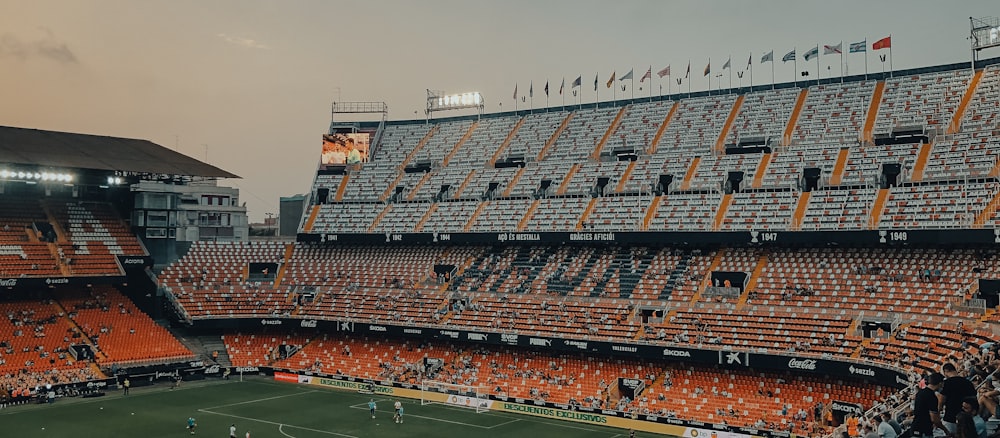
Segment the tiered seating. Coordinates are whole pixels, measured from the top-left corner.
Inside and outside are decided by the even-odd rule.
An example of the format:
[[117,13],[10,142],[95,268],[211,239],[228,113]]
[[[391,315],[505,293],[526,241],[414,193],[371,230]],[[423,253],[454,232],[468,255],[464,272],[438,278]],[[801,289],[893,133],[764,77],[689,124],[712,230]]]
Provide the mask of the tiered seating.
[[549,198],[541,200],[538,207],[532,214],[527,223],[526,229],[530,230],[551,231],[567,231],[574,230],[579,219],[590,198]]
[[58,251],[74,275],[122,275],[116,259],[116,255],[145,255],[145,251],[139,242],[108,204],[98,203],[58,203],[52,202],[49,208],[66,233],[72,244],[61,244]]
[[274,335],[270,336],[265,333],[260,335],[254,334],[228,334],[223,336],[223,340],[226,346],[227,353],[233,365],[238,367],[259,366],[270,366],[281,359],[279,347],[283,345],[300,347],[310,341],[302,335]]
[[893,128],[918,126],[926,127],[930,130],[942,132],[947,128],[967,88],[972,75],[968,70],[963,69],[944,72],[930,73],[887,79],[875,126],[875,133],[889,133]]
[[534,159],[541,151],[546,143],[555,132],[567,115],[564,111],[554,111],[552,112],[539,112],[525,116],[525,121],[512,139],[506,151],[500,157],[508,157],[514,155],[520,155],[529,160]]
[[854,83],[814,85],[810,87],[793,134],[792,145],[831,145],[823,147],[835,149],[842,145],[856,144],[861,134],[870,102],[876,85],[876,81],[863,81]]
[[524,172],[515,184],[510,194],[512,196],[532,196],[540,187],[541,180],[551,180],[551,185],[548,189],[548,194],[554,194],[562,181],[575,163],[567,161],[553,161],[547,160],[541,162],[530,164],[524,168]]
[[347,203],[336,203],[322,205],[312,230],[317,233],[365,233],[377,217],[387,206],[381,203],[367,203],[363,204]]
[[811,193],[808,206],[800,228],[804,230],[838,230],[867,229],[869,226],[870,210],[875,201],[877,189],[872,188],[867,189],[831,190],[816,190]]
[[61,272],[47,245],[43,243],[25,242],[0,244],[0,277],[8,278],[42,276],[60,276]]
[[8,393],[14,388],[34,387],[40,385],[84,381],[97,378],[100,374],[90,367],[90,360],[76,361],[67,351],[72,343],[83,343],[70,321],[64,317],[60,308],[51,302],[28,301],[0,302],[0,346],[0,388]]
[[507,167],[509,168],[493,168],[477,169],[465,188],[460,195],[460,199],[481,199],[489,188],[490,183],[497,183],[498,187],[493,197],[500,197],[507,188],[510,181],[518,170],[518,168]]
[[412,232],[423,216],[431,205],[429,202],[406,202],[390,204],[386,207],[388,211],[381,220],[374,228],[373,232]]
[[398,175],[398,170],[395,166],[388,163],[370,163],[365,164],[359,171],[352,173],[344,192],[343,200],[348,201],[359,201],[370,202],[379,201],[391,182],[395,180]]
[[728,345],[777,352],[789,352],[802,351],[848,355],[860,344],[860,337],[846,334],[850,321],[836,316],[825,316],[815,313],[799,314],[773,311],[761,312],[743,312],[715,309],[700,311],[682,311],[672,315],[667,321],[656,327],[656,332],[646,332],[646,338],[671,340],[682,345]]
[[399,280],[411,285],[429,276],[433,269],[434,263],[444,248],[388,247],[340,247],[296,246],[287,267],[283,284],[294,285],[325,286],[364,288],[376,288],[387,287],[390,283]]
[[[584,163],[572,177],[567,185],[566,194],[575,195],[583,195],[587,196],[591,195],[591,190],[595,188],[599,177],[610,178],[602,193],[603,194],[612,194],[620,178],[624,173],[629,162],[625,161],[615,161],[613,162],[592,162]],[[553,184],[561,184],[560,180]]]
[[472,120],[461,120],[455,121],[441,122],[436,125],[440,128],[429,139],[427,143],[416,153],[411,161],[428,161],[439,164],[442,163],[445,157],[457,143],[468,131],[472,124]]
[[737,116],[727,137],[727,143],[737,144],[741,138],[751,137],[780,138],[788,122],[800,90],[796,88],[748,93],[744,98]]
[[900,183],[909,179],[909,173],[913,168],[920,148],[920,144],[898,145],[870,145],[852,148],[849,153],[842,181],[842,185],[863,185],[878,186],[883,164],[897,163],[902,166],[903,172],[900,176]]
[[70,318],[94,344],[104,356],[98,361],[105,365],[114,364],[122,366],[160,362],[174,362],[193,359],[194,355],[165,329],[157,324],[147,315],[138,309],[132,302],[113,287],[105,286],[95,286],[91,291],[81,290],[61,290],[56,293],[58,300],[69,313]]
[[487,329],[510,329],[540,334],[547,334],[563,337],[589,336],[603,338],[632,339],[640,328],[630,317],[631,305],[613,300],[609,303],[595,302],[586,303],[548,301],[541,297],[517,296],[498,297],[485,295],[474,301],[478,310],[467,309],[451,317],[446,324],[454,326]]
[[873,339],[872,346],[862,350],[862,356],[870,360],[891,363],[913,372],[924,373],[938,370],[939,364],[947,362],[962,363],[967,357],[979,355],[979,347],[968,342],[976,337],[983,339],[993,339],[994,335],[988,328],[976,329],[961,327],[954,323],[927,323],[918,322],[898,328],[895,334],[885,333]]
[[501,145],[518,121],[519,117],[506,116],[506,117],[481,118],[479,124],[471,136],[456,153],[448,165],[454,165],[473,168],[479,168],[490,159]]
[[[554,144],[546,159],[558,160],[583,161],[591,154],[609,128],[611,123],[617,115],[619,108],[611,107],[596,109],[589,108],[576,111],[573,117]],[[609,143],[615,141],[609,138]]]
[[421,185],[413,197],[416,200],[431,200],[439,193],[443,185],[447,185],[451,188],[445,194],[445,198],[450,198],[459,187],[469,173],[473,171],[470,167],[449,166],[438,170],[433,173],[426,182]]
[[593,210],[584,224],[585,230],[616,231],[632,231],[641,229],[643,219],[652,198],[648,196],[632,196],[624,197],[620,196],[604,197],[599,198]]
[[789,228],[792,217],[799,195],[797,191],[786,190],[778,192],[741,192],[733,194],[732,201],[720,229],[725,230],[784,230]]
[[636,300],[652,300],[661,299],[670,304],[686,304],[691,300],[711,261],[711,257],[696,255],[688,251],[665,248],[658,251],[640,280],[633,295]]
[[628,106],[617,128],[610,136],[601,153],[612,151],[614,148],[624,146],[632,149],[637,152],[648,151],[657,131],[675,103],[671,101],[636,103]]
[[713,229],[714,223],[714,217],[722,198],[722,194],[711,193],[673,193],[661,197],[661,202],[649,226],[649,230],[670,230],[709,231]]
[[283,291],[274,291],[255,283],[246,283],[248,264],[252,262],[271,263],[282,263],[285,248],[283,244],[274,242],[196,242],[184,257],[167,267],[159,276],[161,283],[168,288],[179,303],[191,318],[208,317],[215,315],[259,315],[263,316],[290,313],[295,305],[287,301],[288,295]]
[[400,165],[426,135],[434,125],[418,122],[417,123],[401,124],[393,124],[387,125],[382,135],[380,143],[376,146],[374,156],[372,161],[392,167]]
[[477,232],[495,232],[502,231],[507,232],[516,230],[519,223],[531,203],[531,199],[501,199],[490,201],[486,207],[482,209],[481,214],[477,216],[472,224],[470,231]]
[[953,135],[938,135],[924,172],[924,180],[934,179],[957,180],[967,178],[979,178],[988,176],[995,166],[1000,149],[996,121],[1000,113],[995,104],[1000,98],[1000,69],[990,66],[985,69],[975,94],[970,101],[964,115],[959,132]]
[[[706,156],[701,159],[695,174],[691,180],[691,189],[718,190],[722,188],[730,171],[742,171],[748,177],[755,173],[762,156],[761,154],[738,154],[736,155],[726,155],[718,157]],[[745,179],[745,186],[749,186],[752,179]]]
[[977,213],[983,210],[988,202],[996,195],[998,188],[996,183],[962,185],[954,184],[909,186],[895,187],[890,191],[886,205],[878,227],[884,229],[943,228],[950,228],[960,226],[971,226]]
[[762,179],[761,187],[773,187],[786,188],[798,185],[798,181],[803,175],[803,170],[807,168],[821,168],[821,179],[827,181],[832,173],[839,151],[839,144],[804,144],[802,145],[794,145],[779,152],[774,152]]
[[676,156],[682,154],[687,154],[695,156],[704,156],[709,155],[736,100],[736,95],[728,94],[724,95],[701,97],[681,100],[676,114],[664,133],[657,148],[656,156]]
[[480,205],[479,202],[465,201],[457,202],[441,202],[437,204],[438,206],[429,216],[422,229],[425,232],[463,232],[466,224]]
[[[900,313],[910,313],[930,317],[970,317],[971,313],[950,307],[956,291],[963,288],[978,277],[972,270],[973,251],[951,251],[904,249],[810,249],[806,250],[782,250],[769,253],[769,264],[763,268],[755,293],[759,298],[752,303],[762,306],[784,305],[822,313],[835,308],[835,312],[866,312],[866,316],[888,318]],[[931,278],[921,278],[925,271],[931,272]]]

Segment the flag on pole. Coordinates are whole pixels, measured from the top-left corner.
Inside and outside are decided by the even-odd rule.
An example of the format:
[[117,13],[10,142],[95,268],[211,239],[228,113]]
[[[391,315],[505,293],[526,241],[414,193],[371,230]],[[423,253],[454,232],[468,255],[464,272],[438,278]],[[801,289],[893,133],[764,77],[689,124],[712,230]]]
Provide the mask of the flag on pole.
[[669,76],[670,74],[670,64],[663,69],[657,72],[658,77],[661,78],[665,76]]
[[582,84],[582,76],[578,76],[578,78],[577,78],[572,82],[571,87],[572,88],[580,87]]
[[598,82],[599,84],[598,75],[600,74],[595,74],[594,89],[594,91],[597,91],[598,89]]
[[752,53],[749,55],[747,67],[744,69],[750,69],[752,65]]
[[690,69],[691,65],[689,60],[689,63],[687,67],[687,70],[685,75],[685,79],[688,79],[690,74]]
[[873,50],[880,50],[886,48],[891,48],[891,36],[889,36],[876,41],[873,45]]
[[533,81],[532,81],[529,86],[529,97],[533,97]]
[[611,88],[612,85],[615,79],[616,73],[617,72],[613,72],[606,84],[606,88]]
[[793,61],[796,59],[796,52],[794,48],[793,50],[789,52],[782,57],[782,61],[784,62]]
[[565,78],[563,78],[559,89],[559,94],[562,95],[564,90],[565,82]]
[[517,84],[515,84],[515,88],[513,94],[513,99],[516,100],[518,96],[518,88]]
[[645,74],[644,74],[640,80],[640,83],[644,82],[647,79],[651,79],[652,72],[651,69],[651,65]]
[[710,59],[704,70],[703,75],[703,76],[707,76],[711,73],[710,64]]
[[731,56],[724,64],[722,68],[723,70],[728,69],[731,67]]
[[772,49],[771,51],[763,55],[761,59],[761,63],[769,62],[773,62],[773,57],[774,53]]
[[544,89],[545,94],[548,98],[549,94],[549,82],[547,79]]
[[842,54],[842,42],[837,45],[833,46],[829,45],[824,45],[824,55],[837,54]]
[[633,70],[635,69],[631,69],[628,73],[622,76],[619,80],[622,81],[633,78]]
[[866,47],[867,45],[866,40],[862,40],[862,41],[849,44],[849,53],[866,52]]
[[809,61],[810,59],[819,55],[818,45],[804,53],[803,57],[805,61]]

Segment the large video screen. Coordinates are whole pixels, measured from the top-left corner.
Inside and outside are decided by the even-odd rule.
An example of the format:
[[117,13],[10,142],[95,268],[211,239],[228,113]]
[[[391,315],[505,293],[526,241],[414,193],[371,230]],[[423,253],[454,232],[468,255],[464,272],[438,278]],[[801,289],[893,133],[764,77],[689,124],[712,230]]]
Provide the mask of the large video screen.
[[369,151],[370,133],[366,132],[359,132],[357,133],[341,133],[327,134],[323,135],[323,147],[321,161],[322,166],[339,166],[367,162],[369,157]]

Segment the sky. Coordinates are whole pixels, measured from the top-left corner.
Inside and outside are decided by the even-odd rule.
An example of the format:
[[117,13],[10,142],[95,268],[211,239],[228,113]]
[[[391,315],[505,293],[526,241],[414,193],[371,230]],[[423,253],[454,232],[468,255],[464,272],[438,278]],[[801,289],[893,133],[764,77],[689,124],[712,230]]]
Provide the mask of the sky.
[[[551,106],[563,103],[557,88],[566,79],[566,102],[571,103],[570,84],[582,75],[582,102],[594,102],[593,80],[599,76],[601,101],[612,98],[604,83],[614,71],[619,78],[633,68],[637,96],[651,90],[638,79],[652,68],[654,93],[676,91],[677,84],[654,74],[670,64],[673,82],[691,64],[691,91],[729,86],[752,54],[754,84],[771,82],[771,64],[760,64],[761,55],[774,50],[774,81],[787,82],[795,77],[793,64],[779,61],[786,52],[797,49],[799,70],[816,74],[815,60],[805,63],[800,56],[814,46],[842,44],[848,74],[864,73],[866,55],[870,71],[881,71],[883,64],[870,44],[892,34],[892,67],[902,69],[969,61],[969,17],[1000,16],[1000,3],[988,0],[865,0],[827,1],[797,0],[602,1],[584,0],[278,0],[0,0],[0,125],[145,139],[242,176],[219,184],[239,188],[252,222],[278,212],[279,197],[308,192],[320,157],[321,137],[329,127],[332,101],[374,101],[388,104],[390,121],[422,118],[427,89],[455,92],[481,91],[488,112],[513,110],[515,84],[521,97],[533,88],[533,102],[517,102],[518,108],[545,106],[544,84],[549,81]],[[840,56],[820,56],[821,77],[840,75]],[[867,54],[848,54],[849,43],[867,40]],[[981,52],[983,58],[1000,56],[1000,47]],[[732,69],[722,70],[722,63],[731,58]],[[711,76],[701,76],[710,61]]]

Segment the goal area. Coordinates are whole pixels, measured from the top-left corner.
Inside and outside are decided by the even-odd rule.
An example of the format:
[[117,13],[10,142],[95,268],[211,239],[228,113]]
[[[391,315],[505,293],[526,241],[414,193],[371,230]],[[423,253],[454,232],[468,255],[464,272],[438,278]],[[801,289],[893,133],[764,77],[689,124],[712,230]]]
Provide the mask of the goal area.
[[490,410],[493,401],[489,399],[489,388],[480,386],[461,385],[429,380],[425,380],[420,383],[421,405],[437,404],[453,406],[475,410],[478,414]]

